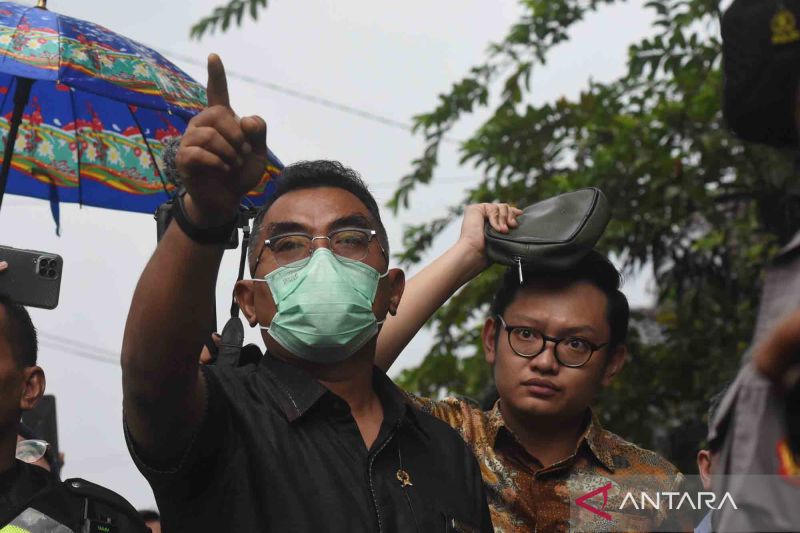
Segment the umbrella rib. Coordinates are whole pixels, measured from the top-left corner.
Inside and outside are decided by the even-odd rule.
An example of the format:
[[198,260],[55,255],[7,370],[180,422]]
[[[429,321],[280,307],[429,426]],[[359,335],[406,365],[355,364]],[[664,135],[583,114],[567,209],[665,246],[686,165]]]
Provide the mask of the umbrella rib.
[[72,108],[72,114],[77,156],[77,171],[78,193],[78,204],[82,207],[83,203],[81,169],[82,149],[79,133],[79,119],[75,103],[75,92],[71,87],[69,88],[70,96],[70,104]]
[[127,106],[133,120],[141,133],[144,142],[152,163],[160,180],[165,193],[168,197],[170,196],[160,168],[159,167],[157,161],[148,141],[146,134],[134,112],[132,107],[129,103]]
[[61,17],[56,15],[55,19],[56,19],[58,39],[57,47],[58,53],[58,59],[57,76],[56,83],[60,83],[61,76],[62,62],[62,37],[63,35],[62,30]]

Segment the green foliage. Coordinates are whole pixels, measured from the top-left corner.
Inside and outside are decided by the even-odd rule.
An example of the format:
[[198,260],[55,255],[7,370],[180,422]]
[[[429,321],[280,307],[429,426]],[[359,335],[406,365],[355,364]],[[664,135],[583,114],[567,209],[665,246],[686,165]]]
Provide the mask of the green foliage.
[[191,37],[196,39],[200,39],[207,33],[214,33],[218,28],[223,32],[228,30],[231,24],[235,22],[236,26],[241,26],[246,12],[253,20],[257,20],[259,11],[263,8],[267,8],[267,0],[230,0],[228,4],[215,8],[211,14],[203,18],[191,27],[190,33]]
[[[627,275],[652,266],[659,294],[655,311],[638,315],[638,323],[656,327],[661,333],[656,340],[633,337],[628,364],[616,383],[604,393],[598,410],[607,427],[645,446],[658,449],[686,471],[692,471],[695,448],[702,441],[706,400],[735,373],[752,332],[761,281],[761,268],[800,220],[800,211],[790,198],[797,195],[799,181],[789,156],[765,148],[743,144],[725,131],[720,111],[722,83],[718,32],[719,4],[714,0],[653,0],[645,5],[656,13],[651,35],[630,47],[625,75],[609,83],[589,82],[578,97],[535,105],[530,102],[530,80],[553,46],[566,40],[571,26],[611,1],[575,0],[521,0],[526,13],[501,42],[490,46],[486,59],[440,96],[435,110],[415,117],[415,130],[425,137],[426,147],[389,202],[395,211],[408,207],[415,188],[432,180],[442,141],[459,118],[495,101],[490,117],[460,147],[462,162],[472,164],[485,175],[481,184],[468,191],[462,202],[512,201],[523,206],[552,195],[590,185],[601,187],[612,203],[613,219],[598,247],[621,258]],[[437,343],[420,367],[402,373],[401,384],[423,394],[450,393],[479,395],[492,379],[482,362],[477,325],[485,314],[500,270],[491,270],[457,294],[431,320]],[[404,263],[417,263],[435,235],[461,214],[456,206],[443,218],[406,228]]]

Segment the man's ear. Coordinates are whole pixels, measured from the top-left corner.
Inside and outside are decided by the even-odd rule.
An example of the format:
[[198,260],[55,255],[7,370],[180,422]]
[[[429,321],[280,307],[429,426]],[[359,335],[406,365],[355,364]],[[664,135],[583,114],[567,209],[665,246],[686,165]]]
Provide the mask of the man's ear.
[[387,277],[388,282],[390,285],[390,293],[388,313],[395,317],[405,287],[405,275],[403,270],[395,268],[389,271]]
[[711,452],[708,450],[700,450],[697,454],[697,459],[698,472],[701,479],[701,482],[705,490],[710,490],[712,484],[711,482],[712,476],[711,467],[712,463]]
[[26,411],[33,409],[44,394],[46,385],[45,375],[42,369],[37,366],[24,368],[24,384],[20,401],[20,406],[21,410]]
[[252,280],[238,280],[234,287],[234,297],[240,308],[245,318],[251,327],[255,327],[258,323],[256,316],[255,301],[256,282]]
[[492,317],[488,317],[485,322],[482,331],[482,339],[485,359],[489,365],[494,365],[496,359],[497,335],[497,321]]
[[608,386],[612,382],[614,377],[622,370],[627,356],[627,347],[624,345],[619,345],[613,352],[608,355],[609,358],[605,367],[603,375],[602,384],[604,387]]

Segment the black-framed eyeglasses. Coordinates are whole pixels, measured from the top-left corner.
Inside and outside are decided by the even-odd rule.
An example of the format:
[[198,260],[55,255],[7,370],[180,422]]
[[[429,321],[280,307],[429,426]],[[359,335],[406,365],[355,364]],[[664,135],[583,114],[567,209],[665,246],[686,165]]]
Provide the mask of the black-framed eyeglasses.
[[518,326],[508,325],[501,315],[497,315],[497,319],[501,322],[508,335],[509,344],[514,352],[519,356],[527,358],[533,358],[545,351],[547,341],[554,343],[554,352],[556,360],[563,366],[575,368],[585,365],[590,359],[593,353],[605,347],[609,343],[595,344],[581,337],[575,336],[569,336],[561,338],[549,337],[537,329],[526,326]]
[[[375,230],[359,228],[343,228],[331,232],[326,236],[313,236],[302,233],[288,233],[272,237],[264,241],[264,246],[259,254],[256,263],[256,268],[265,249],[269,249],[278,266],[287,266],[302,267],[307,263],[313,252],[313,240],[327,239],[329,243],[329,248],[336,256],[357,261],[363,261],[369,253],[369,243],[378,235]],[[378,242],[382,255],[387,259],[385,250]]]
[[25,463],[32,464],[46,456],[50,444],[47,441],[36,439],[28,439],[17,442],[15,458]]

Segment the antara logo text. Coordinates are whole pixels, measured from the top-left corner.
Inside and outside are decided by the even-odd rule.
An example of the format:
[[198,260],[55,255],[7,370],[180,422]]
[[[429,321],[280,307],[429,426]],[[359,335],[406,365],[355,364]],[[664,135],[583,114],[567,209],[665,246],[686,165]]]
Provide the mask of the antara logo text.
[[[734,509],[739,509],[728,491],[718,500],[717,495],[712,492],[701,492],[694,495],[687,492],[658,492],[652,493],[640,492],[637,497],[635,492],[627,492],[624,497],[619,507],[619,511],[634,509],[638,510],[651,509],[659,510],[663,508],[669,510],[690,509],[699,510],[716,510],[721,509],[726,505]],[[593,513],[611,522],[612,517],[606,510],[608,503],[608,491],[613,487],[612,482],[585,494],[576,499],[576,505]],[[586,501],[601,494],[604,501],[599,509]]]

